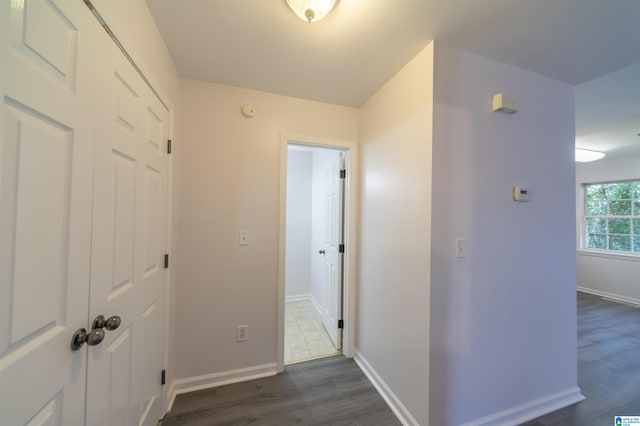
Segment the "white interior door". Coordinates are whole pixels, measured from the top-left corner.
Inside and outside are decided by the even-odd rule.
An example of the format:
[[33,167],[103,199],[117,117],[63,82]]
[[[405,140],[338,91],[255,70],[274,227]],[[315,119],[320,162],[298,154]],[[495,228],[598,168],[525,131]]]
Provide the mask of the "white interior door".
[[[0,423],[10,425],[155,425],[162,412],[160,374],[163,362],[164,299],[165,271],[163,261],[166,245],[168,112],[109,37],[81,0],[25,0],[21,1],[0,1],[3,111],[0,123]],[[82,327],[90,330],[94,317],[118,315],[122,322],[117,329],[108,331],[99,345],[70,350],[72,334]]]
[[94,194],[90,318],[117,316],[122,320],[117,330],[107,331],[105,341],[89,351],[87,397],[87,420],[90,425],[154,425],[161,416],[161,372],[163,364],[164,296],[165,277],[164,256],[166,245],[167,165],[168,112],[117,47],[105,34],[102,40],[103,63],[99,74],[101,106],[97,119]]
[[339,153],[337,160],[328,165],[324,172],[325,178],[325,190],[324,199],[325,203],[324,222],[324,275],[322,317],[324,326],[337,350],[342,348],[342,331],[338,323],[342,318],[342,255],[339,250],[343,240],[342,223],[343,213],[343,181],[340,177],[340,172],[343,168],[344,160],[344,153]]
[[94,98],[92,94],[95,72],[91,51],[101,29],[82,1],[34,1],[0,1],[1,37],[2,106],[0,156],[0,423],[8,425],[80,425],[84,423],[84,411],[87,346],[72,352],[70,348],[71,336],[77,328],[87,328],[87,306],[89,298],[92,178],[94,139]]

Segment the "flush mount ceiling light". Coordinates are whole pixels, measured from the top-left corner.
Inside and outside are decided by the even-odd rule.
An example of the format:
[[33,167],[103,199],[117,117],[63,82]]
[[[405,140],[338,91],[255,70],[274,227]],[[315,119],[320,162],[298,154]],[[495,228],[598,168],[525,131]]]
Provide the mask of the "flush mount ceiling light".
[[286,0],[289,6],[299,18],[309,23],[318,21],[326,17],[336,4],[337,0]]
[[576,148],[575,151],[575,162],[590,162],[595,161],[601,159],[605,157],[605,153],[601,152]]

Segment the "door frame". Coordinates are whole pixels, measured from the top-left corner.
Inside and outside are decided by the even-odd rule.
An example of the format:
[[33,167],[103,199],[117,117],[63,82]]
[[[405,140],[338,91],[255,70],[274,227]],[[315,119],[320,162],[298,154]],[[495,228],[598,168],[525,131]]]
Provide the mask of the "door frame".
[[344,198],[344,241],[345,247],[343,274],[343,355],[348,358],[353,358],[355,353],[356,313],[357,231],[358,203],[358,156],[357,143],[353,141],[330,139],[282,133],[280,148],[280,195],[278,292],[277,307],[277,325],[276,354],[277,372],[284,372],[284,337],[285,333],[284,320],[285,303],[286,249],[286,211],[288,159],[288,148],[289,144],[340,150],[345,152],[345,161],[347,169]]
[[[169,118],[168,123],[168,138],[173,141],[171,150],[175,152],[177,145],[174,140],[175,106],[170,98],[154,75],[128,35],[118,21],[109,4],[110,0],[90,0],[93,9],[90,8],[101,26],[107,25],[113,35],[112,39],[152,91],[168,111]],[[170,321],[172,312],[171,307],[172,284],[176,269],[172,247],[172,235],[174,227],[173,218],[173,210],[174,198],[173,194],[174,174],[174,168],[173,153],[167,156],[167,177],[166,234],[165,243],[166,251],[170,256],[170,267],[165,270],[164,305],[163,360],[163,368],[167,373],[167,384],[162,387],[161,413],[164,417],[172,405],[172,393],[169,385],[173,376],[172,372],[168,369],[171,351],[170,344],[172,339]]]

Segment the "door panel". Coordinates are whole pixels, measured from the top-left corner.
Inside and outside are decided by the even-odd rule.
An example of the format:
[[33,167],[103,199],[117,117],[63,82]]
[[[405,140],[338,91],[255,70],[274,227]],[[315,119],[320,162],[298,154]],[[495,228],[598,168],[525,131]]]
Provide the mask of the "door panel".
[[10,326],[9,343],[10,349],[20,344],[21,339],[29,342],[65,322],[61,309],[67,297],[66,281],[68,258],[67,254],[70,181],[72,162],[70,156],[71,135],[67,129],[57,126],[38,114],[27,114],[22,106],[22,111],[14,106],[7,105],[6,125],[12,136],[5,138],[5,146],[12,155],[8,159],[10,164],[6,174],[7,198],[13,200],[12,208],[7,204],[7,214],[13,219],[8,222],[7,234],[11,234],[10,227],[14,231],[7,242],[12,247],[13,261],[9,273],[14,278],[10,289],[12,296],[12,308],[7,319]]
[[95,187],[92,252],[92,277],[90,317],[118,315],[123,321],[117,330],[107,331],[104,343],[92,349],[88,363],[87,417],[90,424],[121,425],[155,424],[160,417],[161,386],[160,379],[163,362],[164,290],[166,271],[162,265],[166,247],[167,155],[161,147],[165,146],[168,135],[168,112],[116,46],[105,36],[103,42],[103,54],[106,60],[100,75],[100,89],[103,105],[98,114],[94,183]]
[[342,349],[342,330],[337,327],[342,315],[342,255],[339,251],[339,247],[343,240],[342,235],[342,212],[343,186],[339,175],[344,162],[342,153],[336,153],[334,158],[325,170],[325,197],[324,231],[325,239],[324,243],[325,259],[322,310],[322,318],[324,326],[337,349]]
[[84,420],[84,397],[86,378],[86,346],[73,353],[70,348],[71,337],[76,329],[87,326],[87,306],[89,298],[92,177],[94,129],[94,102],[92,94],[95,77],[91,48],[100,30],[90,12],[81,2],[31,0],[22,2],[0,2],[2,21],[2,112],[0,120],[0,361],[0,410],[3,424],[82,424]]

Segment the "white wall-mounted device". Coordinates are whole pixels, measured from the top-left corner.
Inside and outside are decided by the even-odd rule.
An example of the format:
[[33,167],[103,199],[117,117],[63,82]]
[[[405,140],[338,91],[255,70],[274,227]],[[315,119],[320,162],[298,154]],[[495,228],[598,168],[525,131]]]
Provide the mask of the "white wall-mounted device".
[[250,118],[254,117],[255,113],[255,108],[250,104],[244,104],[241,109],[243,116]]
[[515,114],[518,110],[518,104],[515,98],[512,98],[502,93],[498,93],[493,95],[492,100],[492,110],[497,112],[501,112],[509,114]]
[[531,191],[531,190],[518,186],[514,186],[513,189],[513,200],[519,202],[530,201],[532,196]]

